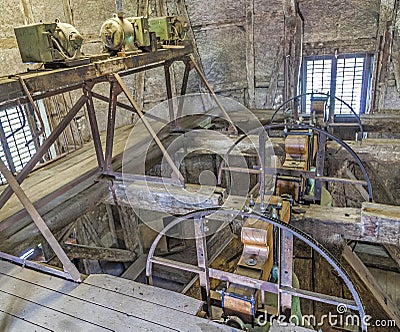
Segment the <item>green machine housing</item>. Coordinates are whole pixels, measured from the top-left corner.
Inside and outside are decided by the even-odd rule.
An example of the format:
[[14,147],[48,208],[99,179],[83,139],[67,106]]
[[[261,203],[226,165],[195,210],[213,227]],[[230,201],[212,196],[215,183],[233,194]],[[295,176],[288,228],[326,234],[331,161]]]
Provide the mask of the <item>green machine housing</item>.
[[148,21],[148,17],[128,17],[127,20],[133,25],[135,38],[135,43],[137,47],[145,47],[150,46],[150,29]]
[[82,45],[83,39],[79,32],[70,24],[59,22],[57,19],[55,22],[49,23],[41,22],[14,28],[14,30],[22,60],[25,63],[38,63],[36,62],[50,63],[58,61],[70,61],[81,57],[82,55],[80,51]]
[[23,62],[51,62],[55,60],[61,60],[62,58],[54,49],[50,37],[50,33],[55,31],[57,24],[55,23],[36,23],[28,25],[14,28],[15,33],[21,57]]
[[149,18],[150,31],[155,33],[158,40],[162,42],[172,42],[184,40],[186,32],[188,28],[188,24],[182,17],[176,16],[166,16],[162,17]]

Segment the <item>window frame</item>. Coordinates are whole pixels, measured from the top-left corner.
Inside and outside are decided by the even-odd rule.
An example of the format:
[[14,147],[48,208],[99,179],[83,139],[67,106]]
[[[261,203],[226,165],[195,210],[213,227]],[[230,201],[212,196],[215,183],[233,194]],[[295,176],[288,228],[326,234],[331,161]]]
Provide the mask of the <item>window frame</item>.
[[[336,91],[337,77],[337,67],[339,59],[349,59],[362,58],[364,59],[363,66],[360,103],[358,115],[370,113],[370,104],[371,86],[373,70],[373,64],[374,54],[369,52],[365,53],[349,53],[336,55],[334,54],[319,55],[305,56],[303,57],[301,73],[302,76],[300,80],[302,94],[307,93],[307,63],[310,61],[327,60],[331,60],[330,84],[330,88],[329,92],[330,96],[330,102],[329,117],[332,118],[332,115],[336,119],[341,119],[345,121],[350,117],[355,116],[352,114],[335,113],[335,98],[337,95]],[[305,95],[301,101],[302,108],[308,115],[306,108],[306,103],[308,96]]]

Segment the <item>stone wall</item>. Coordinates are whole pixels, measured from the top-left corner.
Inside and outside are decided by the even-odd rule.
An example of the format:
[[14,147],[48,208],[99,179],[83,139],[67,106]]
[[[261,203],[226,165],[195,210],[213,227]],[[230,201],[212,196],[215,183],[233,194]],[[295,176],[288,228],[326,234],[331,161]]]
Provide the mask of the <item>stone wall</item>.
[[[155,16],[167,13],[187,15],[190,21],[200,60],[207,78],[218,93],[228,96],[255,108],[270,108],[279,104],[282,100],[283,76],[283,48],[284,24],[283,1],[241,0],[236,1],[220,0],[212,2],[205,0],[148,0],[148,16]],[[393,51],[383,69],[385,74],[377,84],[378,88],[376,110],[383,112],[400,109],[399,98],[400,83],[397,65],[400,61],[397,22],[393,21],[397,10],[394,0],[357,0],[351,1],[335,0],[328,3],[315,0],[299,0],[299,8],[304,20],[304,35],[303,54],[331,54],[336,50],[340,53],[365,52],[374,52],[382,48],[380,36],[384,36],[387,30],[393,37],[390,47]],[[51,21],[56,17],[75,25],[85,37],[84,52],[89,53],[97,53],[102,51],[98,35],[99,29],[103,21],[111,16],[115,10],[115,0],[101,1],[61,0],[46,2],[42,0],[6,0],[0,23],[0,75],[8,75],[26,70],[27,66],[22,65],[12,27],[41,20]],[[162,69],[146,73],[143,101],[145,108],[150,108],[156,103],[166,98]],[[145,1],[123,1],[125,14],[133,16],[138,14],[138,4]],[[183,65],[174,65],[174,92],[179,91],[183,70]],[[192,72],[189,82],[189,91],[199,91],[199,81]],[[126,81],[135,93],[135,77],[129,77]],[[125,114],[120,124],[132,121],[129,115]],[[375,68],[381,62],[383,58],[378,58]]]

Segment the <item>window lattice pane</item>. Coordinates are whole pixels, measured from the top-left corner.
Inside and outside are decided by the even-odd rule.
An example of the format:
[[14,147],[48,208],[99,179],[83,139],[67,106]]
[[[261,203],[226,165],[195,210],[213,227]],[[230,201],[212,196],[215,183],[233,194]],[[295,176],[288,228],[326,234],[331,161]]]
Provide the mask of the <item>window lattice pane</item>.
[[[362,92],[364,65],[364,57],[356,57],[354,58],[339,58],[337,64],[336,94],[338,98],[342,99],[353,108],[356,113],[360,114],[360,104]],[[351,114],[350,109],[342,103],[336,100],[335,109],[335,114]]]
[[[19,172],[24,167],[34,154],[36,152],[30,127],[25,113],[20,109],[16,107],[0,110],[0,119],[2,128],[4,132],[5,140],[16,172]],[[9,166],[6,161],[4,148],[7,148],[0,144],[0,158]],[[0,176],[0,183],[4,185],[5,181],[3,176]]]
[[[333,94],[351,106],[356,114],[362,113],[366,110],[360,108],[365,108],[365,101],[368,91],[364,91],[368,85],[364,80],[368,75],[364,72],[371,69],[365,67],[366,60],[368,55],[340,56],[336,59],[332,54],[315,59],[309,58],[305,60],[305,68],[303,82],[305,83],[303,92],[310,93],[317,93],[319,92]],[[335,115],[346,115],[351,114],[351,110],[344,104],[335,99],[334,111]],[[310,95],[306,96],[304,105],[306,113],[310,113]]]
[[[306,79],[306,92],[309,93],[317,92],[330,93],[331,79],[331,75],[332,59],[322,59],[320,60],[310,60],[306,62],[306,70],[307,74]],[[310,100],[310,96],[307,96],[306,101],[306,112],[309,113],[311,104]]]

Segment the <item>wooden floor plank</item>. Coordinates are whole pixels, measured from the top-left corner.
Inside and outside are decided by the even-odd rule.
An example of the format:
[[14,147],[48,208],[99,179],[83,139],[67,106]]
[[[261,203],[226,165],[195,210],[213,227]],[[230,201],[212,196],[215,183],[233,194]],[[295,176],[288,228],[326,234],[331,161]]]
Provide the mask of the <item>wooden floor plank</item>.
[[[97,167],[97,161],[94,150],[93,142],[88,142],[83,145],[83,147],[71,153],[67,156],[45,166],[31,173],[23,182],[22,186],[31,201],[35,202],[72,181]],[[127,138],[131,132],[132,126],[129,126],[116,129],[116,137],[118,137],[114,145],[113,155],[121,154],[124,150]],[[4,220],[15,213],[22,209],[22,206],[14,194],[1,210],[0,219]],[[0,188],[0,193],[7,187],[3,184]],[[102,133],[102,138],[103,144],[105,139],[105,133]]]
[[186,296],[181,296],[178,301],[176,297],[171,297],[174,293],[168,290],[135,282],[122,278],[118,278],[108,275],[91,274],[84,282],[84,283],[114,291],[118,293],[125,294],[132,297],[142,297],[155,304],[162,306],[168,307],[177,311],[193,315],[196,315],[202,306],[202,301]]
[[11,314],[1,311],[0,312],[0,331],[32,331],[39,332],[52,331],[52,330],[48,328],[42,327],[29,321],[23,320]]
[[[18,298],[25,299],[36,304],[56,311],[65,313],[82,321],[86,321],[110,330],[127,331],[147,331],[151,330],[158,331],[173,331],[173,329],[166,328],[161,324],[153,323],[142,319],[138,317],[130,316],[112,309],[84,300],[77,298],[72,293],[77,290],[79,286],[68,294],[61,289],[59,292],[8,275],[2,274],[0,277],[0,291]],[[104,300],[113,301],[109,297]],[[25,311],[31,306],[26,305]],[[28,272],[27,269],[24,273]],[[9,303],[13,306],[12,302]]]
[[[48,329],[52,331],[86,331],[90,332],[103,331],[112,331],[109,329],[105,329],[101,327],[76,318],[58,311],[38,304],[24,299],[15,295],[0,291],[0,310],[22,320]],[[1,331],[13,331],[17,332],[24,331],[35,331],[35,329],[29,330],[21,330],[8,326],[7,329]]]
[[8,262],[0,261],[0,292],[22,300],[20,309],[34,307],[37,312],[40,305],[47,310],[63,313],[80,320],[118,331],[208,331],[235,331],[226,326],[218,324],[196,316],[201,306],[201,301],[176,293],[124,279],[107,275],[92,275],[87,278],[84,283],[78,284],[14,265]]

